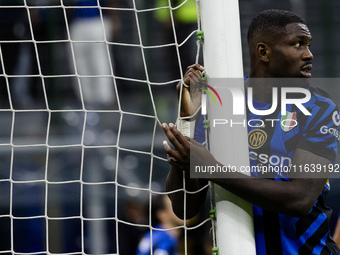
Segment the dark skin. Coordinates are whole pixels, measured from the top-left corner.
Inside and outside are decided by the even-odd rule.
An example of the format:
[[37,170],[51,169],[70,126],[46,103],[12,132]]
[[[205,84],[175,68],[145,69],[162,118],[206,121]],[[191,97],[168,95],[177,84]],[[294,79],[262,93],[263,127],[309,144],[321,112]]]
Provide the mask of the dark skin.
[[[279,78],[283,77],[288,78],[293,78],[300,77],[311,78],[311,73],[313,56],[309,48],[312,38],[312,37],[306,25],[297,23],[292,23],[287,25],[284,34],[267,36],[267,35],[263,36],[259,35],[255,37],[253,41],[249,43],[249,48],[251,59],[251,68],[249,78]],[[252,86],[256,86],[256,90],[254,90],[254,98],[260,101],[270,103],[272,99],[271,100],[272,83],[268,84],[261,80],[261,83],[255,85],[251,84]],[[245,86],[249,86],[247,82]]]
[[[241,173],[228,173],[230,178],[222,179],[208,179],[229,191],[251,203],[268,210],[296,217],[302,217],[307,215],[321,192],[327,179],[327,175],[319,178],[305,179],[293,174],[289,181],[279,181],[251,177],[245,178]],[[298,23],[291,23],[286,26],[281,36],[257,36],[249,43],[251,60],[250,78],[277,77],[310,77],[311,63],[313,56],[309,49],[311,35],[306,25]],[[221,165],[204,146],[191,139],[182,135],[173,124],[162,124],[164,131],[174,148],[173,150],[165,140],[163,144],[171,167],[166,183],[167,191],[172,191],[183,188],[183,172],[185,176],[185,186],[187,191],[196,191],[207,185],[207,179],[190,179],[190,158],[195,161],[195,165]],[[291,165],[319,164],[324,165],[332,164],[330,160],[297,147]],[[200,192],[193,194],[187,193],[186,204],[186,218],[191,218],[197,214],[206,197],[206,188]],[[169,196],[172,201],[174,211],[178,217],[183,218],[183,206],[184,192],[173,192]],[[254,90],[254,98],[264,102],[271,102],[271,85],[265,83],[258,89]],[[185,83],[198,80],[203,67],[199,65],[193,65],[188,68],[184,78]],[[191,98],[189,93],[182,93],[182,107],[195,100]],[[187,109],[180,112],[191,112]],[[246,84],[247,87],[254,84]]]
[[[204,70],[204,67],[197,64],[195,64],[188,67],[187,68],[186,72],[183,78],[183,80],[185,84],[189,84],[189,86],[182,86],[181,81],[180,83],[178,83],[177,87],[178,95],[182,94],[182,98],[180,108],[180,116],[183,117],[191,116],[195,114],[196,109],[200,106],[201,102],[201,91],[196,88],[197,81],[198,82],[201,78],[201,72],[205,71]],[[193,96],[190,96],[190,92],[191,94]],[[181,87],[182,87],[182,91],[181,92]],[[191,92],[190,90],[191,87]]]

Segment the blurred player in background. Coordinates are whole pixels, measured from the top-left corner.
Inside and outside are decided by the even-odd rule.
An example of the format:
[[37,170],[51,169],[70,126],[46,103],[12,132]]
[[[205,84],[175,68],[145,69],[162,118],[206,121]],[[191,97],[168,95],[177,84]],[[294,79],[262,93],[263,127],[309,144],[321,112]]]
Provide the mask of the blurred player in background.
[[[150,241],[151,237],[150,235],[150,231],[146,233],[140,242],[137,251],[136,255],[147,255],[151,254],[151,249],[154,255],[178,255],[178,247],[179,243],[180,229],[173,229],[168,231],[158,230],[152,230],[152,247]],[[177,217],[172,210],[170,199],[165,195],[159,195],[153,197],[151,207],[151,218],[153,227],[159,229],[169,229],[174,228],[183,224],[183,221],[178,218]]]
[[[97,41],[110,41],[119,28],[119,21],[118,17],[112,14],[113,12],[103,10],[102,16],[96,0],[73,0],[78,8],[75,8],[74,19],[70,26],[70,34],[71,40],[78,41],[95,41],[93,42],[77,42],[73,43],[77,73],[83,76],[106,75],[112,75],[111,68],[114,68],[114,61],[109,58],[109,54],[106,43],[100,43]],[[78,81],[75,81],[75,88],[78,93],[82,93],[85,103],[91,106],[110,106],[115,100],[115,93],[112,78],[108,77],[97,78],[91,77],[80,77],[81,88],[81,92],[79,92]],[[115,7],[115,1],[111,0],[99,0],[100,6]],[[73,63],[72,57],[70,62]]]

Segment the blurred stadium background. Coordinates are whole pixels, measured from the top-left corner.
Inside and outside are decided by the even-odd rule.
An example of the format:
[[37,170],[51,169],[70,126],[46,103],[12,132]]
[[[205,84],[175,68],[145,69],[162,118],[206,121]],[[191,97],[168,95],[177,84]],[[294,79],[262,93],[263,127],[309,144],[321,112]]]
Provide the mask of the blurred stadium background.
[[[175,46],[142,49],[137,45],[150,46],[174,43],[174,37],[172,28],[168,18],[169,12],[141,11],[160,6],[161,0],[111,0],[101,1],[102,7],[114,5],[118,9],[106,11],[105,15],[115,16],[113,34],[108,47],[112,62],[118,94],[110,105],[83,101],[86,112],[74,86],[74,67],[70,61],[70,44],[67,40],[67,26],[75,19],[75,8],[66,8],[67,24],[60,0],[0,0],[0,46],[1,50],[0,103],[0,254],[8,254],[12,248],[17,253],[35,253],[46,250],[52,253],[69,253],[80,254],[83,246],[85,253],[98,254],[95,246],[101,246],[100,253],[116,253],[118,240],[120,255],[133,255],[140,235],[148,229],[114,221],[115,217],[129,223],[147,224],[148,216],[142,213],[149,197],[149,190],[164,191],[166,177],[169,167],[167,163],[157,157],[165,157],[162,147],[163,133],[157,126],[155,140],[152,144],[155,119],[129,114],[116,113],[119,103],[123,112],[155,116],[153,106],[146,80],[151,82],[152,94],[160,122],[175,122],[177,115],[177,106],[175,86],[181,75]],[[319,1],[315,0],[240,0],[240,4],[245,76],[248,72],[249,61],[246,40],[246,29],[253,16],[264,9],[277,8],[292,10],[304,17],[313,35],[312,49],[315,59],[312,77],[338,78],[340,69],[339,17],[340,2],[328,0]],[[175,25],[179,43],[197,28],[197,21],[178,14]],[[182,60],[182,68],[195,61],[196,53],[195,34],[179,50]],[[202,254],[202,240],[206,237],[194,229],[188,238],[188,254]],[[331,179],[333,191],[328,202],[335,210],[335,214],[339,213],[339,201],[340,187],[338,179]],[[338,84],[334,84],[328,89],[340,106]],[[64,6],[74,6],[77,0],[62,0]],[[115,146],[119,140],[119,147],[126,148],[118,153]],[[24,4],[31,7],[29,17]],[[31,30],[37,43],[34,49]],[[133,12],[134,3],[139,13]],[[147,153],[138,153],[128,150],[137,150]],[[146,69],[144,65],[142,52],[145,56]],[[176,6],[183,1],[173,1]],[[81,216],[86,219],[83,226]],[[143,189],[139,190],[128,187],[138,187]],[[50,242],[45,242],[47,234]],[[52,8],[40,8],[48,5]],[[331,230],[335,226],[332,220]],[[141,39],[138,31],[140,25]],[[99,217],[103,220],[93,220]]]

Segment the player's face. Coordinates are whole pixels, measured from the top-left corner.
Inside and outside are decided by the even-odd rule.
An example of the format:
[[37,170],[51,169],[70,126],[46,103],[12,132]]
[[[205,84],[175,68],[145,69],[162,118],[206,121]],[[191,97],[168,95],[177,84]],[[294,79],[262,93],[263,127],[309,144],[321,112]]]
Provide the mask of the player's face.
[[312,37],[310,32],[307,26],[303,24],[297,23],[291,23],[286,26],[286,33],[283,35],[273,40],[273,45],[271,45],[271,52],[269,58],[269,71],[272,77],[302,77],[309,78],[312,76],[311,73],[313,56],[309,48]]

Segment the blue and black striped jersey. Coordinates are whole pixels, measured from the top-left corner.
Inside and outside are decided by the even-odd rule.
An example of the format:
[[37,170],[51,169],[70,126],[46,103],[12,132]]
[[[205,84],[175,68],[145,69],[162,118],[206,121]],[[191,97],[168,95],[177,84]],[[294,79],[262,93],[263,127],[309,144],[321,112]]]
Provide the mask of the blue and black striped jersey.
[[[311,99],[303,105],[312,115],[305,115],[294,105],[288,105],[284,114],[278,109],[270,115],[264,116],[258,116],[248,111],[247,115],[248,125],[248,137],[250,166],[257,170],[251,173],[256,177],[272,178],[278,181],[288,181],[290,173],[289,168],[296,148],[301,148],[328,159],[334,163],[338,146],[340,121],[338,108],[329,98],[327,94],[320,89],[309,88],[311,95]],[[324,200],[330,188],[327,182],[310,212],[306,217],[298,218],[265,210],[254,205],[254,221],[257,255],[327,254],[339,254],[339,249],[329,234],[329,219],[332,211],[324,205]],[[195,139],[202,142],[204,138],[204,131],[201,118],[195,130]],[[268,109],[272,105],[253,100],[254,107],[259,110]]]

